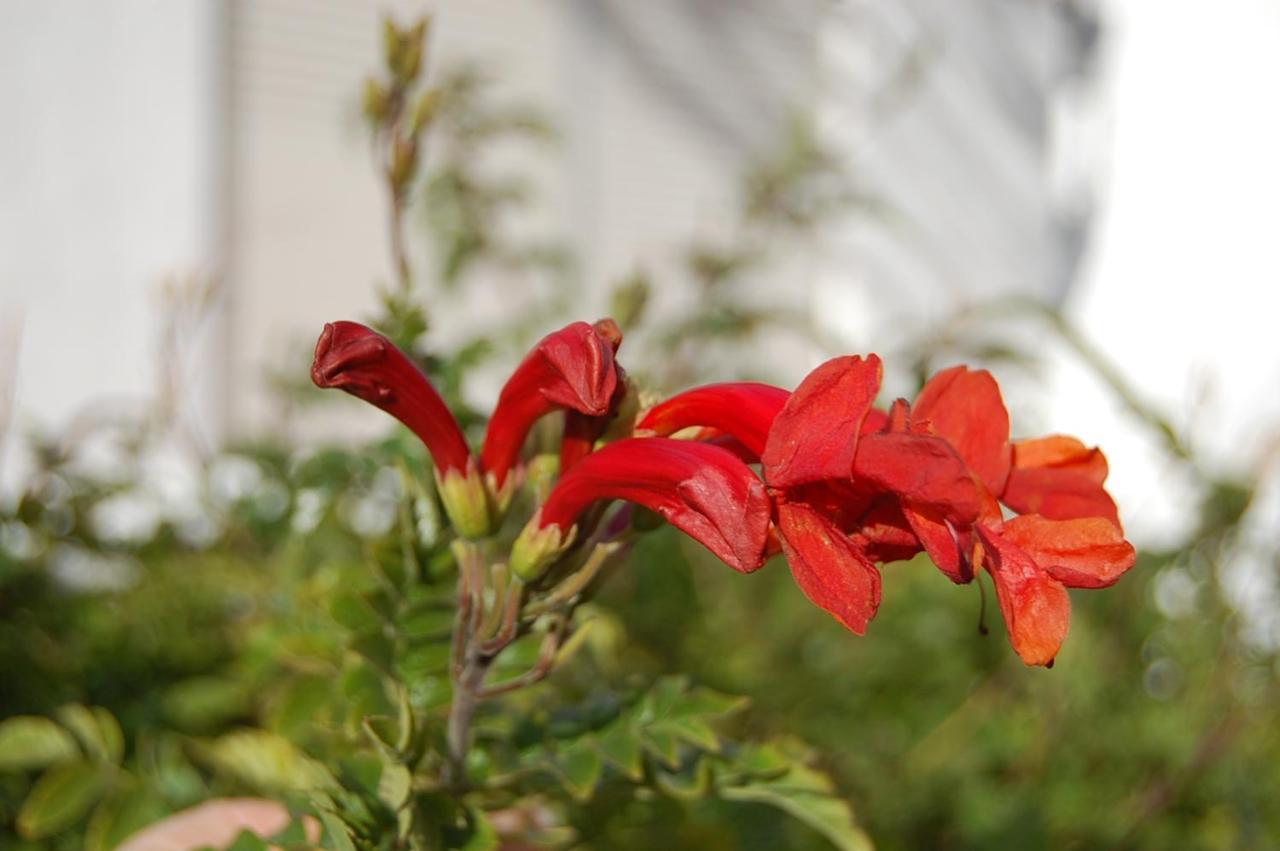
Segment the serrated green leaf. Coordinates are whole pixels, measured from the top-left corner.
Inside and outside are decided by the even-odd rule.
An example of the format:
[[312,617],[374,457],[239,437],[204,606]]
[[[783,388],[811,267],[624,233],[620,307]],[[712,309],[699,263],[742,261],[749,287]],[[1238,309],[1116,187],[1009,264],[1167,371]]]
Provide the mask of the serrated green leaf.
[[575,799],[582,801],[589,800],[601,775],[603,767],[602,758],[591,737],[583,737],[562,750],[557,756],[556,765],[566,788]]
[[88,755],[100,761],[115,764],[122,758],[124,749],[124,736],[119,724],[110,712],[100,707],[88,707],[78,704],[67,704],[57,710],[58,719],[73,732]]
[[629,778],[637,782],[643,778],[642,746],[639,733],[631,727],[625,718],[621,718],[607,726],[596,738],[597,749],[606,760],[620,770]]
[[[721,786],[720,795],[727,800],[759,802],[779,808],[818,831],[842,851],[871,851],[872,845],[866,834],[856,826],[851,805],[836,793],[834,784],[828,776],[805,765],[779,747],[772,745],[760,745],[746,748],[733,767],[750,772],[757,769],[767,772],[764,776],[748,776],[743,785]],[[778,773],[779,767],[786,767],[782,773]]]
[[81,819],[100,798],[106,787],[106,778],[100,766],[89,761],[75,761],[54,766],[41,776],[20,808],[16,822],[19,833],[30,839],[38,839],[58,833]]
[[667,767],[674,769],[680,765],[680,740],[669,731],[658,728],[647,727],[642,732],[642,742],[645,749]]
[[706,688],[698,687],[677,696],[669,710],[672,717],[720,718],[739,711],[749,703],[746,697],[726,695]]
[[38,769],[77,758],[80,754],[74,738],[62,727],[50,719],[38,716],[15,716],[0,722],[0,772]]
[[695,717],[675,718],[658,722],[650,726],[649,730],[657,730],[676,737],[685,742],[708,752],[718,753],[721,746],[720,739],[713,729],[702,719]]

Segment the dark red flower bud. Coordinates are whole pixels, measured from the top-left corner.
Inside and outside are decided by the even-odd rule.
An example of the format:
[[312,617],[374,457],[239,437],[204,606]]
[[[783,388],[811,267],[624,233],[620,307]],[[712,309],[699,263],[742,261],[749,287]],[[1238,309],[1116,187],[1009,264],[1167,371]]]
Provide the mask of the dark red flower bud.
[[609,344],[614,355],[617,378],[616,386],[605,414],[596,416],[570,408],[565,411],[560,454],[560,474],[565,473],[593,450],[595,444],[604,434],[627,398],[628,390],[625,372],[616,362],[616,355],[623,338],[621,330],[612,319],[607,318],[597,321],[593,326],[602,339]]
[[516,461],[529,430],[540,417],[557,409],[573,410],[591,416],[602,416],[608,412],[618,381],[611,340],[587,322],[575,322],[547,336],[527,355],[504,386],[489,424],[481,456],[484,469],[494,477],[496,487],[501,488]]
[[415,433],[428,448],[438,469],[443,472],[454,470],[465,473],[468,468],[469,449],[460,427],[440,396],[420,369],[386,337],[359,323],[341,321],[326,324],[317,344],[310,374],[317,387],[341,389],[389,413]]

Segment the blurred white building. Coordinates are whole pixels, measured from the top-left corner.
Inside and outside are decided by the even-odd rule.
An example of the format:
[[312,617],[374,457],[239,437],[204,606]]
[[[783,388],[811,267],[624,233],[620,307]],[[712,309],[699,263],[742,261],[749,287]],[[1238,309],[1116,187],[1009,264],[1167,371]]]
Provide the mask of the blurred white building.
[[[742,166],[769,147],[794,109],[813,110],[824,133],[847,157],[861,189],[883,201],[886,216],[858,216],[812,251],[778,287],[851,345],[871,345],[889,321],[928,322],[965,303],[1012,291],[1067,300],[1093,336],[1163,402],[1175,403],[1207,350],[1218,368],[1248,366],[1249,398],[1228,391],[1233,423],[1251,419],[1255,403],[1277,414],[1275,348],[1267,348],[1266,309],[1237,310],[1221,295],[1206,306],[1204,283],[1237,299],[1275,281],[1280,266],[1267,228],[1278,185],[1276,121],[1264,108],[1280,51],[1280,13],[1263,0],[1229,0],[1208,20],[1199,4],[1114,0],[1107,17],[1121,25],[1100,54],[1115,95],[1116,158],[1102,237],[1086,260],[1086,285],[1070,295],[1093,209],[1089,125],[1076,121],[1098,32],[1078,3],[1037,0],[650,0],[547,0],[538,4],[480,0],[371,4],[358,0],[13,0],[0,10],[0,316],[0,417],[16,429],[63,424],[92,398],[147,396],[174,366],[157,359],[162,317],[157,294],[165,279],[217,280],[225,297],[210,322],[181,328],[196,357],[177,367],[207,438],[273,426],[279,416],[262,376],[329,319],[368,313],[377,284],[390,278],[384,199],[359,119],[360,80],[379,64],[379,15],[433,11],[435,62],[480,61],[508,96],[541,105],[561,130],[558,150],[525,163],[542,198],[527,227],[563,237],[576,257],[586,316],[603,310],[603,289],[643,262],[661,282],[692,234],[716,235],[732,215]],[[1067,376],[1053,424],[1111,446],[1124,418],[1111,417],[1104,393]],[[1152,478],[1111,449],[1122,505],[1141,503]],[[1191,36],[1205,56],[1188,65],[1179,33]],[[482,292],[470,310],[500,310],[496,292]]]

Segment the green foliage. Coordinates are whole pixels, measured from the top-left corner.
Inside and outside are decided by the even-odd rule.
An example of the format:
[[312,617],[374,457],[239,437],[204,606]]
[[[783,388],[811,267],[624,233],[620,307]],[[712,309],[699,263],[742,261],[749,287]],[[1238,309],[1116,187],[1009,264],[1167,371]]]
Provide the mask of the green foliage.
[[[0,507],[0,847],[105,850],[163,816],[220,795],[264,795],[286,802],[298,816],[276,844],[303,848],[302,814],[318,820],[330,849],[496,849],[502,841],[533,848],[868,849],[965,848],[1262,849],[1280,834],[1280,736],[1274,722],[1279,670],[1273,651],[1247,642],[1218,579],[1254,506],[1257,481],[1202,473],[1203,499],[1179,545],[1151,554],[1114,590],[1077,598],[1071,637],[1053,672],[1024,670],[995,628],[982,637],[977,592],[956,590],[924,561],[888,566],[885,602],[868,638],[855,639],[812,609],[777,562],[750,578],[733,573],[653,519],[622,560],[526,592],[537,609],[482,675],[483,686],[520,685],[476,700],[472,743],[456,766],[448,738],[458,690],[454,636],[460,566],[423,449],[405,433],[355,448],[237,445],[200,460],[206,478],[193,524],[162,515],[151,534],[125,542],[103,533],[95,519],[110,500],[144,493],[145,451],[168,435],[165,418],[146,410],[134,420],[97,423],[93,433],[118,445],[120,468],[107,477],[86,472],[87,448],[63,435],[38,438],[37,467],[16,502]],[[414,355],[472,432],[484,419],[461,403],[467,377],[522,334],[479,337],[450,352],[426,350],[430,300],[408,260],[406,213],[417,202],[435,245],[433,277],[454,292],[488,269],[528,268],[559,276],[567,261],[554,245],[517,243],[497,225],[528,202],[529,186],[479,167],[490,143],[548,139],[537,116],[491,102],[484,77],[470,70],[432,76],[424,22],[385,28],[385,68],[365,83],[364,111],[395,215],[395,281],[381,292],[374,323]],[[749,172],[735,237],[687,246],[687,274],[701,307],[673,322],[652,314],[650,277],[639,272],[614,290],[615,318],[657,351],[636,370],[661,385],[698,379],[712,352],[732,360],[766,334],[813,330],[777,304],[745,300],[740,284],[769,265],[773,250],[850,206],[869,205],[800,123],[777,154]],[[1026,352],[968,321],[909,344],[922,367],[946,352],[1022,362]],[[1047,319],[1157,432],[1171,458],[1197,461],[1174,430],[1052,315]],[[490,615],[511,585],[491,553],[480,552]],[[85,586],[68,580],[68,558],[110,581]],[[262,849],[264,841],[244,832],[231,848]],[[497,617],[480,631],[492,642],[503,626]],[[1189,603],[1162,606],[1172,587]]]

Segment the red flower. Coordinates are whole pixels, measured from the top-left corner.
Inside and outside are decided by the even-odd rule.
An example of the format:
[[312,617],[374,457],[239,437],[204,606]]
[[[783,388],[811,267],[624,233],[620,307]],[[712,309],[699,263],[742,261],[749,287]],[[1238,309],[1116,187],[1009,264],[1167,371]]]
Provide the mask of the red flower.
[[438,393],[418,367],[383,335],[359,323],[342,321],[326,324],[316,346],[311,375],[316,387],[341,389],[388,412],[415,433],[429,449],[435,464],[440,470],[465,472],[474,465],[464,436],[457,422]]
[[596,322],[593,326],[599,336],[609,344],[614,360],[614,368],[617,374],[616,385],[605,414],[593,415],[571,408],[565,410],[563,432],[560,454],[560,474],[565,473],[592,451],[596,442],[603,436],[610,423],[616,416],[628,393],[625,370],[616,362],[616,355],[622,341],[622,331],[612,319],[603,319]]
[[[980,518],[968,528],[958,527],[950,537],[921,538],[936,563],[954,579],[960,571],[955,567],[979,563],[991,574],[1013,647],[1027,664],[1051,665],[1067,633],[1071,606],[1065,588],[1099,588],[1113,583],[1135,563],[1135,550],[1123,537],[1114,503],[1103,487],[1107,469],[1105,459],[1097,449],[1088,449],[1075,438],[1058,436],[1017,443],[1010,443],[1008,415],[994,379],[987,372],[955,367],[932,377],[918,397],[913,415],[923,428],[954,445],[980,487],[983,506]],[[1004,521],[999,502],[1024,515]]]
[[[487,432],[480,459],[473,458],[460,427],[424,374],[384,336],[356,322],[338,322],[327,325],[317,344],[311,375],[318,387],[338,387],[392,414],[422,439],[433,455],[442,500],[456,529],[466,537],[484,537],[490,532],[512,494],[507,480],[530,428],[537,419],[557,408],[605,419],[617,397],[619,371],[612,356],[621,337],[614,322],[603,320],[595,326],[579,321],[547,336],[524,359],[503,388]],[[582,428],[588,433],[597,426],[592,422]]]
[[778,542],[785,554],[797,584],[811,600],[860,635],[878,607],[881,593],[880,573],[842,526],[853,515],[861,514],[871,503],[874,493],[852,489],[851,477],[860,429],[870,415],[881,377],[880,359],[874,356],[837,358],[815,369],[792,394],[770,385],[747,383],[710,385],[682,393],[648,411],[636,428],[666,435],[694,426],[708,427],[732,437],[748,457],[759,458],[773,503]]
[[534,579],[567,550],[576,537],[578,518],[594,501],[621,499],[649,508],[708,548],[729,566],[745,574],[762,566],[770,516],[768,495],[755,474],[731,452],[708,444],[659,438],[628,438],[610,444],[582,459],[571,471],[563,475],[515,543],[511,557],[511,568],[526,579]]
[[608,414],[618,383],[618,374],[613,355],[620,338],[615,324],[610,321],[594,327],[586,322],[575,322],[549,335],[537,344],[516,369],[502,390],[488,427],[481,455],[484,469],[494,477],[495,488],[501,490],[518,457],[529,430],[539,418],[557,409],[577,412],[592,417],[602,417]]

